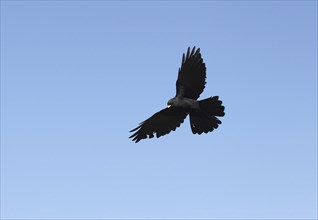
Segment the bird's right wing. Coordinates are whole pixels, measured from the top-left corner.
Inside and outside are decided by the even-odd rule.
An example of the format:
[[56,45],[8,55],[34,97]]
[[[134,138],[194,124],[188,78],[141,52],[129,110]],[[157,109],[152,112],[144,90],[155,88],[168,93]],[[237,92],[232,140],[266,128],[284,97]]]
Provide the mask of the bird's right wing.
[[141,123],[140,123],[138,127],[130,131],[131,132],[137,131],[136,132],[128,138],[133,138],[133,141],[138,142],[143,139],[155,137],[154,136],[155,133],[157,138],[161,136],[165,135],[171,132],[171,130],[175,131],[176,128],[180,126],[181,122],[182,124],[185,118],[186,118],[187,114],[184,110],[180,108],[170,107],[171,108],[166,108],[156,113],[152,116],[146,120]]

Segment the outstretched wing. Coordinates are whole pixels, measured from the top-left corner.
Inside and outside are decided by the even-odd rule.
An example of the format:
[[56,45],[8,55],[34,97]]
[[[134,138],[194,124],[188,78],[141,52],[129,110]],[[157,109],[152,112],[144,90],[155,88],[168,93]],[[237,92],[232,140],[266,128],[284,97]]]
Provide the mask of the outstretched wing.
[[133,138],[133,141],[138,142],[143,139],[149,138],[153,138],[156,133],[156,135],[157,139],[158,138],[171,132],[171,130],[175,131],[176,128],[180,126],[181,122],[182,124],[185,118],[186,118],[187,114],[184,110],[180,108],[170,107],[171,108],[166,108],[156,113],[152,116],[146,120],[141,123],[140,123],[138,127],[130,131],[131,132],[137,131],[136,132],[128,138]]
[[176,90],[177,95],[181,95],[181,96],[197,100],[203,91],[205,87],[206,81],[205,82],[206,76],[206,68],[200,53],[200,49],[195,50],[194,46],[190,54],[190,48],[189,46],[186,56],[183,53],[181,68],[179,68],[178,77],[176,84]]

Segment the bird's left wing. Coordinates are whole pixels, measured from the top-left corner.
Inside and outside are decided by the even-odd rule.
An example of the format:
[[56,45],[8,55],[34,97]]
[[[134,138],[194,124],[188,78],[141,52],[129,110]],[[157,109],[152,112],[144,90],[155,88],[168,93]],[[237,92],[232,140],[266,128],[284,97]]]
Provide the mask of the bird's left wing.
[[171,108],[166,108],[156,113],[152,116],[146,120],[140,123],[138,127],[130,131],[131,132],[137,131],[136,132],[128,138],[133,138],[133,141],[138,142],[143,139],[146,139],[147,137],[152,138],[156,134],[157,138],[161,136],[165,135],[171,132],[171,130],[175,131],[176,128],[180,126],[181,122],[182,124],[185,118],[186,118],[187,114],[183,109],[174,107],[169,107]]
[[191,52],[189,47],[186,54],[187,55],[183,54],[181,68],[179,68],[178,77],[176,84],[176,96],[180,95],[187,98],[194,99],[198,99],[200,95],[203,91],[205,87],[206,81],[206,67],[201,56],[200,50],[198,47],[197,51],[194,46]]

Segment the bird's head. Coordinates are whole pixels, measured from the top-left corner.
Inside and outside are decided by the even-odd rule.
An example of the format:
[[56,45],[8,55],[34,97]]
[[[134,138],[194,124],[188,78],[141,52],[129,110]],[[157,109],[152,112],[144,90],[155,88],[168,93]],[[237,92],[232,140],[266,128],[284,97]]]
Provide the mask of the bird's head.
[[167,108],[171,108],[169,107],[174,106],[175,99],[173,98],[169,100],[167,104]]

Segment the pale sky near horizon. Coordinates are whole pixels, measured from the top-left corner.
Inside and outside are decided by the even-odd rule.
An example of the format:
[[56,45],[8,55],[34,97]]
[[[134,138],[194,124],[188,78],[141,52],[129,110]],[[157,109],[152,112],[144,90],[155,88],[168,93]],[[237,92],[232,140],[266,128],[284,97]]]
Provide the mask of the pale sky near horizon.
[[[135,1],[1,1],[1,219],[95,219],[154,218],[203,219],[317,219],[317,1],[159,1],[153,2]],[[130,130],[156,112],[166,107],[167,101],[175,95],[175,83],[182,56],[188,46],[199,46],[207,69],[207,84],[201,98],[218,95],[224,104],[226,114],[217,130],[205,135],[192,135],[188,119],[176,131],[158,139],[143,140],[137,144],[128,139]]]

